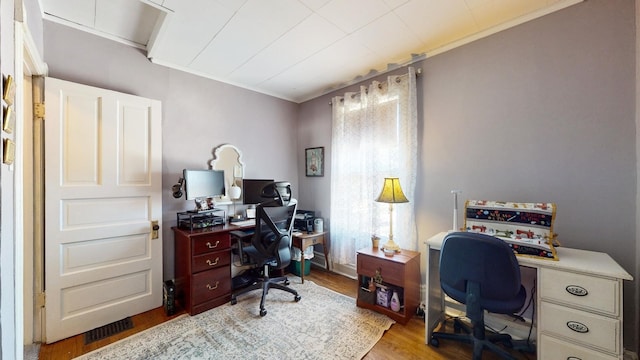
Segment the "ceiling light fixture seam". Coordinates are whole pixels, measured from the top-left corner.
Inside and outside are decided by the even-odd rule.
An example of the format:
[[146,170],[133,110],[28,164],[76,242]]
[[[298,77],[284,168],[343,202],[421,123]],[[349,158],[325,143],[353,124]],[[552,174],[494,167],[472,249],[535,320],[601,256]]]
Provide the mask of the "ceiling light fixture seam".
[[[312,12],[297,23],[285,31],[271,42],[263,47],[257,52],[253,55],[248,58],[233,69],[229,72],[229,76],[233,74],[244,66],[257,56],[263,53],[263,52],[285,36],[295,28],[301,24],[311,16],[314,14]],[[258,85],[262,83],[267,80],[263,80],[265,81],[258,82]],[[300,62],[297,62],[291,66],[294,66]],[[278,73],[279,74],[282,72]]]
[[189,61],[189,65],[193,65],[194,61],[206,50],[222,31],[227,28],[231,21],[235,18],[238,13],[239,9],[235,11],[234,11],[233,15],[229,17],[222,27],[215,33],[207,43],[206,45],[202,47],[192,59],[193,60]]

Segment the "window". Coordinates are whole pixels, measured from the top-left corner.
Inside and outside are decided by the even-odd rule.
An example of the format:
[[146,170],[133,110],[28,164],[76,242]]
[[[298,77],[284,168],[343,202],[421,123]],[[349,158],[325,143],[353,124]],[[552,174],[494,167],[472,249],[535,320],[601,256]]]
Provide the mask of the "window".
[[[355,253],[357,249],[371,245],[370,237],[374,234],[380,236],[383,244],[389,236],[389,205],[373,201],[379,196],[385,176],[399,177],[406,196],[412,202],[415,184],[417,156],[417,119],[415,83],[415,74],[410,67],[408,75],[389,76],[387,83],[373,82],[368,88],[362,87],[359,93],[347,93],[343,98],[333,98],[331,197],[331,219],[332,257],[335,263],[355,267]],[[412,204],[395,204],[394,209],[394,240],[403,248],[415,250],[417,246],[415,223]]]

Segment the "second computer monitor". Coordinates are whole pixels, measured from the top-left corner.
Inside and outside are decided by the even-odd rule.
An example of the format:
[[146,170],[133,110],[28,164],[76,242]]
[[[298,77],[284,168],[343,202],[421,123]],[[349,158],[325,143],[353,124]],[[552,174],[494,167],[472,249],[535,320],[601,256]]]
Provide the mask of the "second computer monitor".
[[275,181],[272,179],[243,179],[243,204],[258,204],[262,202],[270,200],[261,196],[262,189],[267,185]]

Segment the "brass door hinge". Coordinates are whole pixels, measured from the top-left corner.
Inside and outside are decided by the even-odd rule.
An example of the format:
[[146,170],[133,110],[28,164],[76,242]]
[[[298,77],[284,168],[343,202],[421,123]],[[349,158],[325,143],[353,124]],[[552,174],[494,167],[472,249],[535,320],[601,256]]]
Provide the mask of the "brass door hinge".
[[36,294],[36,300],[35,298],[36,306],[37,307],[42,308],[46,307],[45,306],[46,295],[45,292],[41,292],[41,293]]
[[34,115],[35,117],[40,118],[44,118],[45,116],[45,108],[44,103],[34,103],[33,107]]

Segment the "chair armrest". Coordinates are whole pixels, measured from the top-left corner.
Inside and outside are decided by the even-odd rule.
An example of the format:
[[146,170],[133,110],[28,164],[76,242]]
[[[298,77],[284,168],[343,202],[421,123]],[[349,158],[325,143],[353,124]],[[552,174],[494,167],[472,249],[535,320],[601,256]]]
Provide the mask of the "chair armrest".
[[229,232],[229,233],[233,239],[234,238],[245,241],[246,239],[250,239],[253,235],[254,234],[243,232],[245,231],[238,230],[234,230]]
[[239,258],[241,265],[247,265],[252,264],[249,258],[243,250],[245,244],[249,245],[254,234],[238,230],[234,230],[229,232],[232,242],[233,242],[235,238],[236,246],[235,244],[236,253]]

